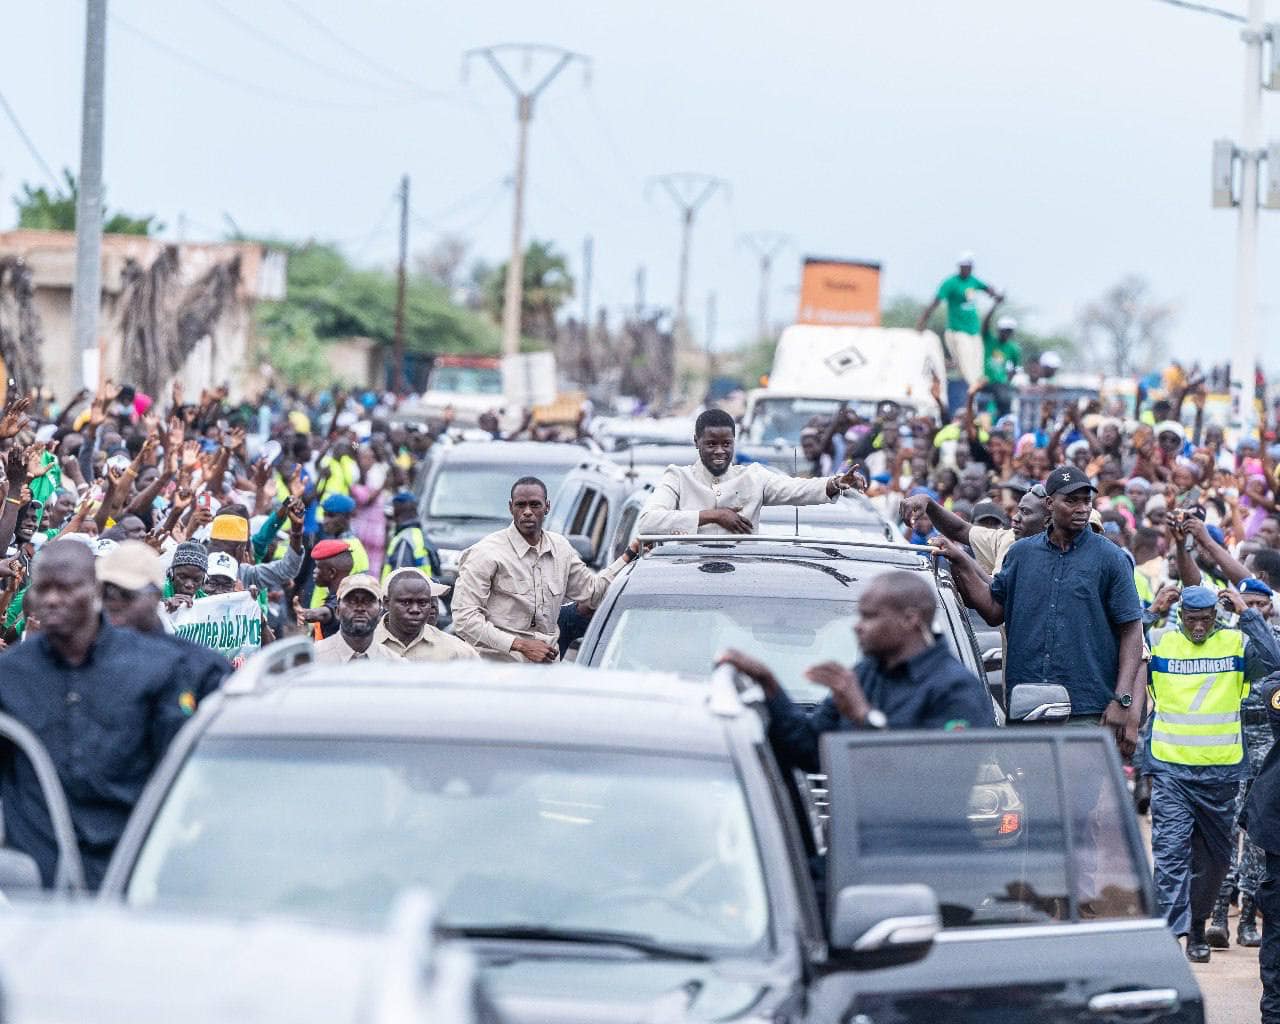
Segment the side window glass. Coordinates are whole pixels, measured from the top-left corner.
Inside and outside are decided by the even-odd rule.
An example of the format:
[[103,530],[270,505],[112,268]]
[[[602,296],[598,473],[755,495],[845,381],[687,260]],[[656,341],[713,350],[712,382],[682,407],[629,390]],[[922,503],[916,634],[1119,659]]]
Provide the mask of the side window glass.
[[595,508],[590,529],[588,534],[594,551],[599,554],[604,537],[605,530],[608,522],[609,504],[608,500],[602,495]]
[[1061,746],[1076,863],[1075,891],[1082,919],[1145,918],[1142,878],[1146,868],[1140,874],[1123,823],[1127,808],[1122,806],[1110,773],[1098,771],[1096,743],[1067,742]]
[[623,510],[616,536],[611,560],[620,557],[632,540],[640,510],[639,505],[632,505]]
[[570,520],[567,535],[584,535],[588,516],[597,493],[593,488],[584,488],[576,505],[574,513]]

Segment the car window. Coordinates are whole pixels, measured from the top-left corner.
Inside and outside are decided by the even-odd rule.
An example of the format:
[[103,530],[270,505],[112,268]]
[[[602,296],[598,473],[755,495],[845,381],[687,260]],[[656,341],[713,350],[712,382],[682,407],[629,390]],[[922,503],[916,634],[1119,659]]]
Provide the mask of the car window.
[[510,519],[509,504],[511,487],[521,476],[532,475],[543,481],[550,496],[554,496],[570,470],[571,466],[505,466],[444,464],[433,478],[427,502],[427,516],[437,518],[452,517]]
[[128,883],[126,900],[134,906],[171,905],[236,913],[276,912],[380,925],[395,896],[406,887],[425,886],[438,902],[443,925],[457,928],[524,925],[626,931],[665,942],[743,951],[766,942],[768,918],[766,892],[747,803],[733,765],[727,760],[507,745],[260,738],[204,740],[180,772],[143,846]]
[[565,531],[566,535],[585,535],[587,531],[588,516],[598,494],[594,488],[584,487],[577,500],[568,527]]
[[639,504],[631,504],[624,508],[615,535],[612,559],[620,557],[631,542],[641,509]]
[[[1113,775],[1102,743],[1008,742],[991,733],[962,738],[917,733],[881,743],[840,736],[823,740],[829,771],[831,885],[924,883],[938,894],[945,928],[1039,924],[1144,916],[1139,870],[1124,831]],[[876,780],[872,786],[854,780]]]

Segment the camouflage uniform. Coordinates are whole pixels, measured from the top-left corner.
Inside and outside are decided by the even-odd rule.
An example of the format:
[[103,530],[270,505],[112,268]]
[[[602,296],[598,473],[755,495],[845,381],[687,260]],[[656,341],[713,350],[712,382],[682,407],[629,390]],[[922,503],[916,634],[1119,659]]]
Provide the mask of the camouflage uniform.
[[1232,856],[1230,872],[1223,884],[1222,896],[1229,899],[1234,888],[1243,896],[1255,898],[1264,873],[1266,855],[1240,828],[1239,821],[1250,787],[1273,743],[1273,733],[1267,721],[1266,706],[1261,695],[1264,691],[1280,680],[1280,675],[1273,675],[1252,687],[1250,694],[1242,704],[1243,730],[1250,767],[1250,781],[1241,782],[1235,805],[1235,824],[1232,835]]

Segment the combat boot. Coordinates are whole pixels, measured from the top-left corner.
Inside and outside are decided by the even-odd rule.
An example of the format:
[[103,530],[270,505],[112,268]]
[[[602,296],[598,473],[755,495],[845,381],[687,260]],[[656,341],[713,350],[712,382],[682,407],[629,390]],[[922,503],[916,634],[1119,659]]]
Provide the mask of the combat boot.
[[1208,927],[1204,931],[1205,940],[1209,947],[1216,949],[1226,949],[1230,946],[1229,937],[1228,912],[1229,905],[1227,896],[1224,894],[1219,896],[1213,908]]
[[1186,956],[1189,961],[1195,963],[1209,963],[1211,954],[1211,948],[1206,940],[1205,933],[1205,924],[1203,920],[1192,920],[1190,932],[1186,940]]
[[1261,936],[1257,926],[1257,907],[1253,898],[1242,894],[1240,912],[1236,940],[1239,946],[1252,948],[1261,946]]

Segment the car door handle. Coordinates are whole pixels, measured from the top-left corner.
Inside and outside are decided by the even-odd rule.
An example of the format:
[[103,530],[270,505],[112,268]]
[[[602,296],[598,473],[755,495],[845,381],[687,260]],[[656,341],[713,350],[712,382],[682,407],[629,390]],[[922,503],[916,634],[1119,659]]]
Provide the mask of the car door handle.
[[1177,989],[1167,988],[1163,989],[1135,990],[1104,993],[1091,997],[1088,1003],[1088,1010],[1093,1014],[1103,1016],[1132,1017],[1147,1014],[1161,1014],[1177,1010],[1180,1004]]

